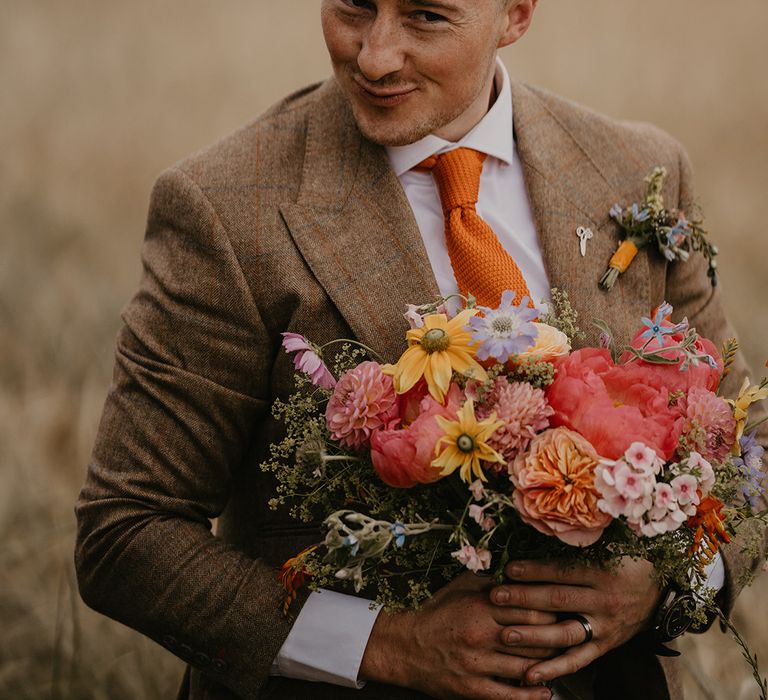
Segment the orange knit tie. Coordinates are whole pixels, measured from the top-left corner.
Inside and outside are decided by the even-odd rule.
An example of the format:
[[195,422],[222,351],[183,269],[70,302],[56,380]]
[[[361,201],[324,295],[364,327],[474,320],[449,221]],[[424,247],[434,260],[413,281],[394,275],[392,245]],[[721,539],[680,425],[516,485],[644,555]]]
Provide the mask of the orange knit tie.
[[524,296],[531,296],[520,268],[505,250],[491,228],[478,214],[475,206],[478,200],[481,174],[486,155],[470,148],[459,148],[442,154],[428,158],[418,165],[417,170],[431,170],[438,189],[444,213],[447,248],[460,293],[465,295],[469,292],[473,294],[479,305],[497,308],[504,290],[510,289],[516,292],[514,303],[519,304]]

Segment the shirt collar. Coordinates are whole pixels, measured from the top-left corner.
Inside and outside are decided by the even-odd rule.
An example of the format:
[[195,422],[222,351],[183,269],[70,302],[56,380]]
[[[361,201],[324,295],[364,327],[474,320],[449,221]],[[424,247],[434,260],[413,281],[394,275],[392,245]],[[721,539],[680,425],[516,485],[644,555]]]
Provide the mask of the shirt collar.
[[398,178],[427,158],[433,155],[461,147],[471,148],[496,158],[509,165],[514,157],[513,118],[510,79],[507,71],[501,60],[497,56],[494,80],[498,95],[496,100],[490,109],[477,125],[458,142],[453,143],[433,135],[429,135],[416,142],[405,146],[387,147],[386,151],[391,165]]

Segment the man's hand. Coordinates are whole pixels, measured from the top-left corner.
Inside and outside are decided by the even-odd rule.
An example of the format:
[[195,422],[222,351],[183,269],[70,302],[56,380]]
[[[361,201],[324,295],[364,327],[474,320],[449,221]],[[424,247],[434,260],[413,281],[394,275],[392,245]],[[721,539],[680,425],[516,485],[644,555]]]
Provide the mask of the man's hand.
[[539,647],[550,650],[554,647],[568,648],[559,656],[527,666],[524,679],[532,683],[548,681],[574,673],[615,647],[627,641],[646,627],[660,597],[660,590],[652,575],[652,563],[625,557],[615,574],[596,567],[580,566],[565,567],[559,564],[532,561],[512,562],[504,571],[511,582],[495,587],[491,593],[491,601],[501,608],[537,610],[558,614],[577,613],[588,619],[594,634],[592,641],[586,642],[586,631],[580,622],[567,619],[557,623],[535,626],[510,625],[502,633],[502,640],[514,654],[518,647]]
[[532,625],[554,626],[557,617],[552,613],[520,608],[513,605],[497,606],[490,601],[490,592],[493,581],[466,572],[442,589],[417,612],[380,614],[374,627],[362,661],[360,675],[361,679],[394,684],[419,690],[437,698],[471,698],[477,700],[549,700],[551,694],[548,689],[540,687],[517,688],[507,682],[521,679],[530,667],[556,652],[539,643],[527,651],[521,645],[513,648],[503,643],[501,635],[504,629],[530,630]]

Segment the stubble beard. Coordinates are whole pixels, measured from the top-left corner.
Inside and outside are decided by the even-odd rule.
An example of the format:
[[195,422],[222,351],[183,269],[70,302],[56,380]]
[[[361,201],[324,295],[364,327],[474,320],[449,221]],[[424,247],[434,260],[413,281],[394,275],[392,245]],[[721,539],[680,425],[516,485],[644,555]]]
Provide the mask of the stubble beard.
[[[352,96],[347,95],[357,126],[364,137],[372,142],[385,147],[394,147],[410,145],[454,122],[474,103],[486,87],[484,80],[479,76],[476,90],[458,103],[454,109],[433,111],[429,113],[411,116],[404,122],[393,115],[387,115],[387,108],[368,108],[382,115],[380,119],[375,116],[370,118],[370,112],[359,105]],[[489,61],[495,60],[495,49]]]

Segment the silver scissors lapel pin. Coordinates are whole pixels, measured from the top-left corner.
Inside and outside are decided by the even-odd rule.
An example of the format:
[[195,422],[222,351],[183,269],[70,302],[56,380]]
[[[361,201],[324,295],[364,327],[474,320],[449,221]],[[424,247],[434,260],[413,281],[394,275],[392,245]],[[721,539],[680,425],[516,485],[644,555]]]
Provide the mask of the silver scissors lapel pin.
[[586,249],[587,241],[593,238],[594,235],[591,229],[586,227],[581,226],[577,228],[576,233],[580,240],[579,245],[580,253],[582,257],[586,257]]

